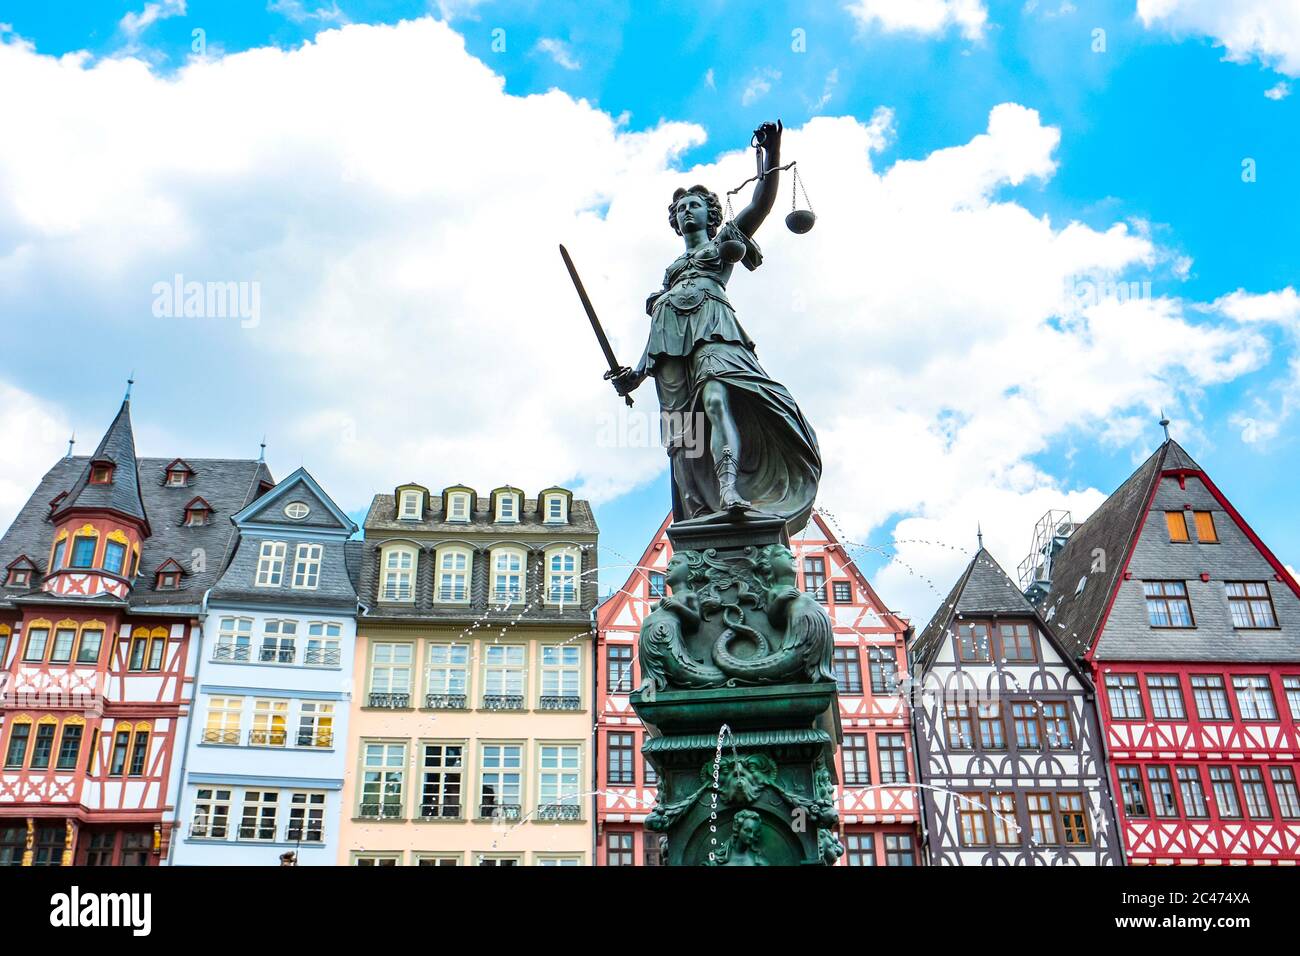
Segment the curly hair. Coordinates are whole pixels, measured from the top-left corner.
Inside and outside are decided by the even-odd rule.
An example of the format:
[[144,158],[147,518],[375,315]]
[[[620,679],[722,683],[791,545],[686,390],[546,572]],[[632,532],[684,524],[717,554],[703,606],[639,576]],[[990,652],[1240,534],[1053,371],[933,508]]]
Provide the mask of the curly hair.
[[674,191],[673,197],[668,209],[670,226],[680,236],[681,232],[676,219],[676,207],[679,200],[685,196],[694,194],[700,196],[705,200],[708,210],[707,234],[711,239],[715,236],[722,223],[723,209],[718,195],[704,186],[696,184],[688,188],[679,188]]
[[772,565],[773,558],[782,553],[790,554],[789,549],[780,543],[767,546],[760,550],[754,559],[754,572],[756,577],[764,587],[771,587],[775,582],[775,575]]

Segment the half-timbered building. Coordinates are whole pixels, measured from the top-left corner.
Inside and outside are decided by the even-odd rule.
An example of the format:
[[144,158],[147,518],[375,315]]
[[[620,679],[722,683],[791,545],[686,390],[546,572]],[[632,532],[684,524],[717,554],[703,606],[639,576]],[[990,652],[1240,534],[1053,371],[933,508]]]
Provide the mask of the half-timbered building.
[[1167,439],[1047,560],[1037,562],[1047,580],[1038,582],[1044,616],[1071,653],[1085,661],[1098,692],[1124,852],[1130,864],[1296,864],[1300,856],[1300,586],[1201,467],[1175,440]]
[[[914,865],[919,863],[918,834],[919,809],[908,705],[899,687],[907,678],[906,638],[909,624],[887,609],[833,531],[828,517],[815,511],[807,527],[791,542],[802,588],[818,597],[832,617],[835,636],[834,662],[844,739],[837,760],[843,865]],[[641,680],[635,651],[641,622],[665,592],[665,573],[672,550],[665,519],[621,588],[602,603],[597,616],[597,865],[655,865],[660,861],[657,835],[644,830],[643,823],[653,804],[657,785],[653,769],[640,753],[645,730],[631,708],[628,696]]]
[[272,484],[263,462],[202,459],[136,458],[128,396],[91,457],[67,457],[53,465],[0,541],[0,566],[7,568],[0,601],[0,865],[155,865],[166,857],[174,824],[179,750],[190,706],[203,593],[215,583],[232,547],[235,530],[228,519]]
[[922,787],[925,851],[931,865],[1107,865],[1119,862],[1092,684],[1039,619],[1037,612],[982,545],[911,649],[915,730]]

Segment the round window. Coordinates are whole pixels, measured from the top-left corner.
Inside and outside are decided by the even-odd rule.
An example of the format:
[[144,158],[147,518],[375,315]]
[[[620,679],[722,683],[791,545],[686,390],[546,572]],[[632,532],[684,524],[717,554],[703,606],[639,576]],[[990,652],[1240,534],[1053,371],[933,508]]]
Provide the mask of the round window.
[[310,508],[305,503],[298,501],[289,503],[285,508],[284,512],[286,516],[292,519],[299,520],[306,517],[310,513]]

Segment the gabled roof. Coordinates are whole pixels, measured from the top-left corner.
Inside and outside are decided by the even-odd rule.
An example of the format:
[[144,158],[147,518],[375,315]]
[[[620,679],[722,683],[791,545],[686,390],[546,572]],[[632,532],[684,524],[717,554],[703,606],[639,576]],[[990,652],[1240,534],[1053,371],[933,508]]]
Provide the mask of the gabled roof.
[[6,570],[12,570],[16,568],[32,570],[39,570],[39,566],[24,554],[21,554],[6,566]]
[[184,459],[177,458],[164,467],[164,473],[168,473],[174,471],[184,471],[194,475],[195,471]]
[[637,593],[634,589],[639,581],[645,579],[648,573],[645,569],[649,567],[657,545],[667,542],[666,531],[673,517],[670,511],[653,535],[636,564],[630,571],[626,581],[622,587],[600,603],[597,609],[597,626],[602,629],[617,618],[626,602],[635,597]]
[[[304,467],[301,467],[230,518],[241,530],[276,527],[299,527],[322,534],[342,534],[346,537],[355,533],[358,529],[355,523],[332,499]],[[311,510],[305,519],[293,520],[284,515],[282,509],[295,498],[306,498]]]
[[[1201,472],[1200,467],[1176,441],[1168,439],[1082,524],[1077,527],[1053,562],[1051,590],[1040,608],[1045,615],[1051,615],[1049,623],[1054,633],[1074,658],[1081,658],[1091,647],[1139,534],[1145,513],[1165,471]],[[1075,593],[1084,577],[1087,581],[1082,593]]]
[[[60,502],[58,510],[60,514],[74,508],[97,509],[109,509],[138,519],[147,526],[148,521],[141,493],[139,474],[130,415],[130,399],[124,401],[117,414],[67,496]],[[108,461],[114,465],[111,484],[91,484],[90,480],[93,463]]]
[[1043,630],[1050,631],[1041,621],[1037,612],[1012,581],[1001,566],[985,548],[980,547],[930,621],[913,643],[912,656],[917,673],[922,672],[930,667],[951,631],[953,621],[958,618],[1021,617],[1037,620]]
[[211,505],[201,496],[196,496],[183,507],[186,512],[198,508],[210,511],[213,510]]

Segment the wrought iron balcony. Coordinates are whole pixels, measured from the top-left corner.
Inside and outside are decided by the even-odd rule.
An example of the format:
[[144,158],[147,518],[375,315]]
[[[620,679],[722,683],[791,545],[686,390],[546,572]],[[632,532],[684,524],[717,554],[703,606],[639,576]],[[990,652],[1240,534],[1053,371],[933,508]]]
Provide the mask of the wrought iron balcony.
[[411,585],[395,585],[389,584],[384,587],[382,591],[382,601],[402,602],[411,601],[413,592]]
[[274,824],[267,824],[259,823],[245,824],[241,823],[237,829],[237,838],[241,840],[272,841],[276,839],[276,828]]
[[579,696],[570,696],[564,695],[560,696],[544,695],[540,697],[539,709],[543,710],[562,711],[577,711],[581,709],[581,700]]
[[213,647],[213,662],[249,662],[251,655],[251,646],[247,644],[240,644],[218,643]]
[[451,586],[443,585],[438,588],[438,600],[446,602],[465,602],[468,598],[468,589],[464,586]]
[[517,804],[484,803],[479,806],[479,818],[486,820],[495,820],[518,821],[522,815],[522,807]]
[[249,731],[248,740],[249,746],[283,747],[287,744],[287,731],[283,729],[254,729]]
[[368,706],[374,708],[401,709],[409,708],[411,695],[407,693],[379,693],[373,692],[368,695]]
[[498,604],[517,604],[523,602],[523,590],[517,587],[511,588],[506,588],[498,587],[493,590],[493,601]]
[[287,664],[293,664],[296,656],[295,649],[291,647],[282,647],[264,646],[259,649],[258,659],[260,663]]
[[331,748],[333,744],[333,736],[332,731],[326,730],[315,732],[300,730],[297,735],[296,746],[302,748]]
[[402,807],[400,803],[361,803],[359,810],[359,817],[365,819],[398,819],[402,817]]
[[524,710],[524,696],[517,695],[486,694],[483,699],[483,708],[487,710],[505,711]]
[[210,744],[230,745],[231,746],[238,745],[240,740],[240,731],[236,729],[220,729],[206,728],[203,732],[202,742]]
[[337,648],[307,648],[304,653],[304,665],[338,667],[341,663],[341,651]]
[[425,707],[429,709],[441,709],[454,710],[467,709],[467,695],[463,693],[457,694],[431,693],[426,695],[425,702]]
[[543,804],[538,807],[537,819],[545,821],[575,821],[580,819],[580,807],[576,804]]
[[463,818],[460,803],[445,803],[431,802],[421,804],[420,815],[422,819],[450,819],[455,820]]
[[194,821],[189,828],[189,837],[197,839],[204,839],[223,840],[227,838],[228,827],[226,822],[204,821]]
[[323,842],[323,823],[319,821],[308,821],[305,826],[301,823],[291,822],[286,831],[287,842],[312,843],[318,843]]

